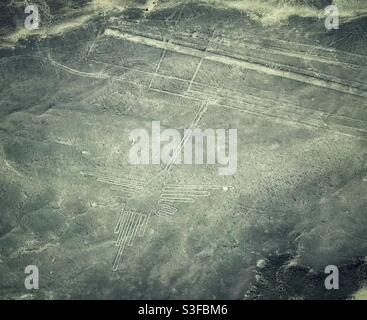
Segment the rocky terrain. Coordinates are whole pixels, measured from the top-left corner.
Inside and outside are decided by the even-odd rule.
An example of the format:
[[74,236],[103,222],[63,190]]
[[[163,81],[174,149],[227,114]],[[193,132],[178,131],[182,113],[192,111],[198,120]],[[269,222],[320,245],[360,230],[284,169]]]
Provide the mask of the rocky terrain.
[[[366,214],[367,160],[367,2],[334,0],[340,11],[340,25],[338,30],[326,30],[324,9],[332,0],[292,1],[191,1],[45,0],[23,1],[7,0],[0,4],[0,272],[0,299],[366,299],[367,255]],[[137,128],[150,129],[152,121],[160,121],[162,128],[184,129],[194,122],[201,128],[236,128],[238,132],[238,167],[234,176],[219,176],[216,166],[174,165],[167,169],[159,165],[137,166],[129,164],[129,132]],[[40,7],[41,28],[31,31],[24,29],[24,6],[34,2]],[[25,290],[26,265],[37,265],[40,273],[39,291]],[[324,268],[329,265],[339,266],[340,282],[338,290],[326,290]]]

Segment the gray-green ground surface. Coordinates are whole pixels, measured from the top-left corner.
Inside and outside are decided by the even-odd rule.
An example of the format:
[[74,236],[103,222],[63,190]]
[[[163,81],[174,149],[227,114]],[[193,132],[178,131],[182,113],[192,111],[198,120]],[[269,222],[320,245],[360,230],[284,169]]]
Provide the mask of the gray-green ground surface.
[[[42,28],[34,31],[23,30],[24,6],[32,1],[6,1],[1,4],[0,92],[0,295],[1,299],[180,299],[346,299],[363,297],[367,274],[366,196],[367,186],[366,142],[367,138],[367,4],[363,1],[336,1],[341,15],[339,30],[325,30],[323,8],[332,1],[38,1],[32,2],[41,5]],[[187,128],[203,102],[207,107],[200,120],[199,128],[238,128],[238,169],[234,176],[219,176],[216,166],[174,165],[168,173],[162,174],[160,165],[134,166],[128,164],[129,132],[137,128],[150,128],[152,121],[160,121],[162,128]],[[36,291],[26,290],[24,268],[28,265],[39,266],[40,288]],[[340,290],[325,290],[326,265],[337,265],[340,272]],[[185,195],[186,202],[178,201],[165,208],[160,200],[166,194]]]

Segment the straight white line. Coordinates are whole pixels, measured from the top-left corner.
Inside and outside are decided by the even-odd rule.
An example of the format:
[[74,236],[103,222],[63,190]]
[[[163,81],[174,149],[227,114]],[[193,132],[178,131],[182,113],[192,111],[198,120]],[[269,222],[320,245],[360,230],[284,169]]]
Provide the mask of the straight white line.
[[204,55],[201,56],[200,60],[192,78],[188,87],[187,91],[189,91],[196,77],[203,62],[203,61],[206,57],[206,55],[210,46],[211,43],[215,35],[216,30],[214,30],[212,35],[207,45],[205,50]]
[[158,72],[162,62],[165,56],[167,49],[168,48],[165,48],[162,54],[159,62],[157,66],[153,75],[149,84],[149,89],[150,89],[152,85],[156,75],[157,75]]
[[121,187],[134,190],[139,190],[143,187],[141,186],[133,185],[129,183],[120,183],[106,180],[98,178],[97,181],[100,182],[112,185],[117,187]]
[[116,242],[116,243],[117,246],[121,245],[121,244],[123,240],[126,235],[126,231],[127,231],[129,225],[130,225],[132,214],[133,216],[133,212],[129,211],[128,211],[126,215],[125,222],[124,220],[124,225],[122,226],[121,231]]
[[149,213],[146,217],[143,223],[142,224],[139,234],[140,237],[143,237],[146,231],[146,230],[148,223],[148,222],[150,218],[151,213]]
[[114,233],[117,234],[120,232],[120,228],[124,219],[126,215],[124,215],[124,211],[125,205],[124,203],[120,213],[118,221],[115,228]]
[[142,215],[138,214],[137,217],[138,219],[136,223],[134,220],[135,226],[134,228],[129,242],[128,245],[131,246],[133,245],[133,241],[135,240],[137,231],[139,226],[142,219]]

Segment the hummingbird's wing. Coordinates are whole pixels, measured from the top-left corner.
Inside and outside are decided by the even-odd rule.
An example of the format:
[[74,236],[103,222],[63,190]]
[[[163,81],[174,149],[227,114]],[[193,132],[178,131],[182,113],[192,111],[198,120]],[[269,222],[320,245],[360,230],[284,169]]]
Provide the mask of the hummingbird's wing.
[[147,185],[148,181],[142,179],[138,179],[134,177],[129,177],[125,175],[114,174],[105,172],[94,172],[84,171],[80,174],[86,177],[89,177],[100,183],[104,184],[104,185],[109,187],[110,190],[117,191],[121,192],[128,198],[139,192]]
[[188,204],[193,203],[200,198],[208,197],[212,195],[213,192],[218,191],[228,191],[234,188],[231,186],[226,186],[211,184],[202,185],[194,184],[165,184],[162,189],[162,192],[159,199],[158,204],[159,207],[157,211],[157,216],[169,216],[177,212],[176,204],[182,203],[186,203]]

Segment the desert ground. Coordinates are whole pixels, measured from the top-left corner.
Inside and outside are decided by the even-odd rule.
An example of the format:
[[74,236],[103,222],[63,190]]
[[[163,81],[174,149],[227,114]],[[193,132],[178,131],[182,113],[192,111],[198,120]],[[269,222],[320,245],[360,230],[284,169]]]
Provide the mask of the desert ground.
[[[182,0],[148,1],[3,1],[0,20],[0,299],[357,299],[365,296],[367,273],[367,196],[367,3],[363,1],[334,1],[340,11],[340,29],[326,30],[323,9],[333,1],[187,1]],[[137,128],[150,129],[152,121],[160,121],[162,128],[186,129],[192,123],[201,128],[237,128],[238,150],[237,172],[230,176],[218,176],[218,165],[131,165],[128,158],[130,149],[129,132]],[[24,5],[34,3],[40,6],[41,28],[30,31],[24,28]],[[35,264],[39,269],[39,289],[28,291],[24,286],[24,267]],[[339,290],[326,290],[324,268],[329,265],[338,266],[340,274]]]

